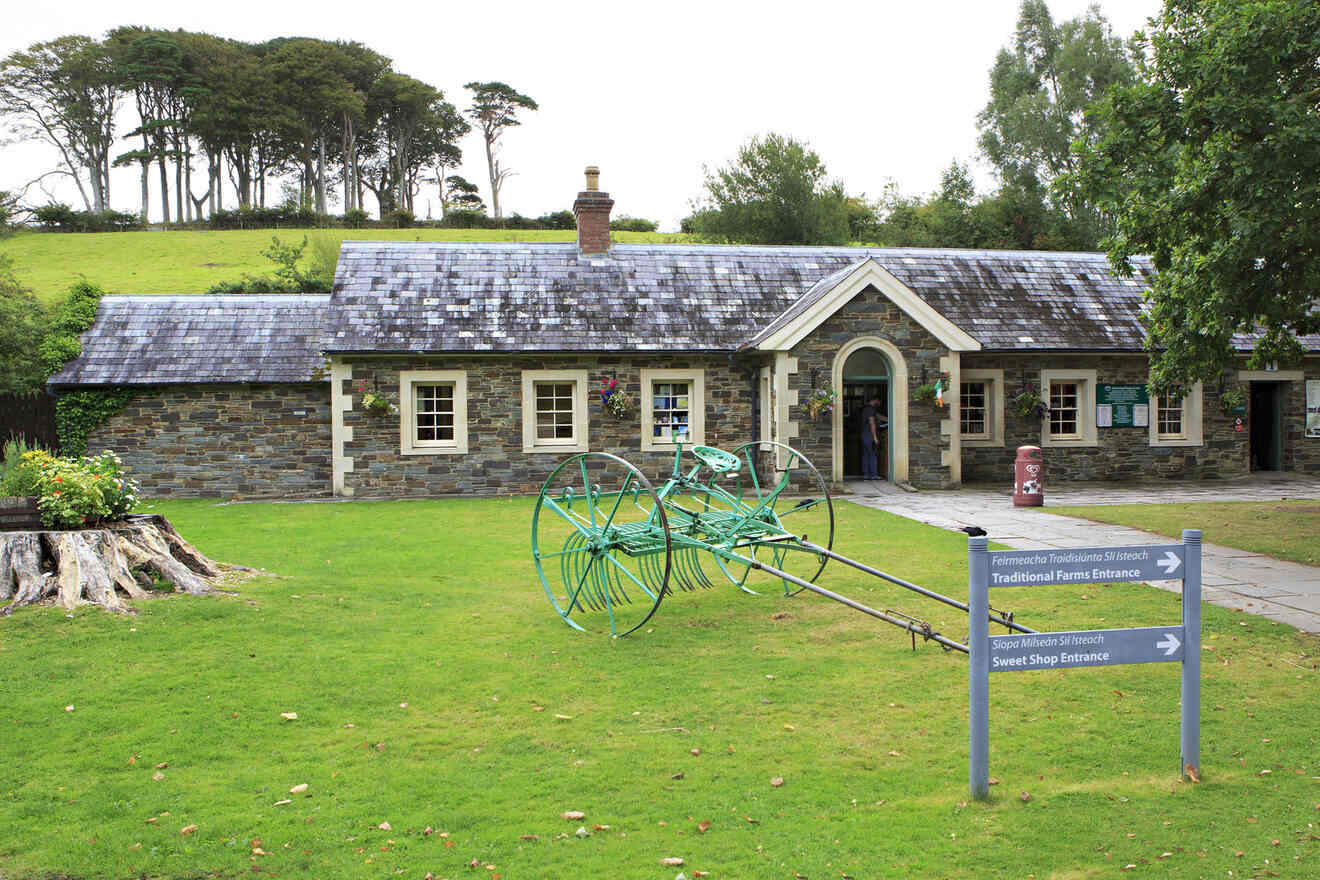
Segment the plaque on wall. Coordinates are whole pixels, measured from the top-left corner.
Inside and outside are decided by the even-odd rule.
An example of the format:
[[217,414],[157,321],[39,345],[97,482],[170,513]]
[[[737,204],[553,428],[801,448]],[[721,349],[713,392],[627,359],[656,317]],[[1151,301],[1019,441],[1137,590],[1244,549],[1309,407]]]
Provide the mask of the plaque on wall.
[[1148,413],[1149,401],[1146,385],[1130,385],[1100,384],[1097,388],[1097,409],[1102,406],[1110,407],[1111,413],[1110,427],[1121,427],[1144,426],[1148,424]]

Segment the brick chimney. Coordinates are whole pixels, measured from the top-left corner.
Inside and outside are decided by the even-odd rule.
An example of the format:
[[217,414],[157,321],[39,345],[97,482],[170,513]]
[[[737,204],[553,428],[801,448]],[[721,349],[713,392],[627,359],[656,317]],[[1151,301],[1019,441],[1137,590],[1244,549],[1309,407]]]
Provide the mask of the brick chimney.
[[614,203],[607,192],[598,191],[599,167],[590,166],[585,169],[586,181],[585,191],[579,192],[573,206],[573,210],[577,221],[579,250],[584,255],[608,253],[611,244],[609,227],[610,213]]

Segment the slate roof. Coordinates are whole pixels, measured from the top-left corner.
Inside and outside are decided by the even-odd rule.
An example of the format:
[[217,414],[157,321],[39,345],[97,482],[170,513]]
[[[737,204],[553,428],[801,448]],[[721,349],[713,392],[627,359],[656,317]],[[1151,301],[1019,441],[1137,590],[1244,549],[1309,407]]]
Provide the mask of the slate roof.
[[308,382],[321,362],[320,343],[329,295],[136,295],[106,295],[100,301],[94,326],[82,336],[83,353],[48,381],[51,386],[140,385],[183,383]]
[[615,245],[608,256],[580,256],[576,244],[345,242],[341,250],[324,346],[328,352],[733,351],[751,340],[830,276],[842,277],[848,268],[870,257],[988,350],[1141,351],[1143,334],[1138,320],[1144,281],[1114,277],[1104,254],[920,249],[678,245]]

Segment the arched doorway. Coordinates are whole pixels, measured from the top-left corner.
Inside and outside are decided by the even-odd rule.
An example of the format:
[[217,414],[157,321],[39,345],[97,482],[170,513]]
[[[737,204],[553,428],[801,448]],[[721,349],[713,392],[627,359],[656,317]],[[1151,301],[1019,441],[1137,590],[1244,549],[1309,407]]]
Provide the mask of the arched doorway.
[[832,479],[836,482],[861,476],[858,415],[865,401],[873,394],[881,399],[880,411],[888,420],[888,429],[882,436],[882,459],[879,472],[891,481],[906,482],[908,477],[907,412],[907,367],[901,352],[890,341],[877,337],[862,337],[845,344],[836,354],[832,367],[832,383],[842,404],[835,407],[832,419]]
[[859,437],[862,431],[861,412],[870,400],[878,399],[877,414],[880,430],[880,444],[877,449],[878,471],[886,480],[890,478],[889,432],[888,428],[890,404],[890,370],[888,361],[878,349],[862,348],[853,352],[844,363],[842,385],[838,392],[842,402],[844,439],[843,450],[843,479],[858,479],[862,474]]

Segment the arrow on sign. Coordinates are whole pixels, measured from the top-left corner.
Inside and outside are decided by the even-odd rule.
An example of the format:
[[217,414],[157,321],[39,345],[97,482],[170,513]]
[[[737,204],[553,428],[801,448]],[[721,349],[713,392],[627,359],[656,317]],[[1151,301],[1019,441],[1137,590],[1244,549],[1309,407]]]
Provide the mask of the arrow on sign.
[[1165,574],[1172,575],[1175,570],[1180,566],[1182,561],[1180,557],[1171,551],[1166,551],[1164,558],[1156,560],[1156,565],[1164,570]]
[[1166,633],[1163,639],[1156,643],[1156,647],[1164,650],[1165,656],[1170,656],[1174,654],[1180,646],[1180,640],[1172,633]]

